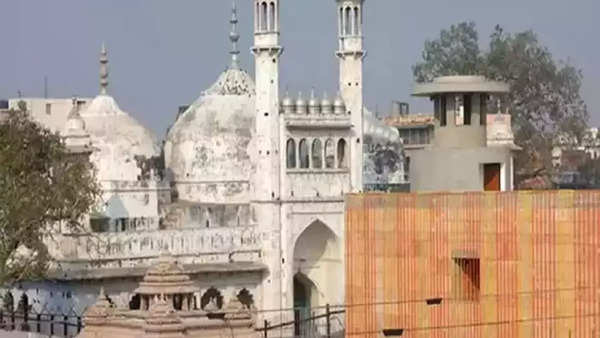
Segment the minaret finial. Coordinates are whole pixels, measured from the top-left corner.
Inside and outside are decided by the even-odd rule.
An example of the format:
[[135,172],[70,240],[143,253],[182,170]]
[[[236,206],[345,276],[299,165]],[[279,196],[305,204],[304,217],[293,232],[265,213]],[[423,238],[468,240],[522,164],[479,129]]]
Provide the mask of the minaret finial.
[[232,15],[230,20],[231,26],[232,24],[232,29],[229,35],[229,38],[232,44],[232,49],[230,53],[231,55],[231,68],[235,69],[239,69],[239,62],[238,57],[240,53],[237,46],[238,41],[240,37],[237,31],[238,18],[237,17],[237,9],[235,0],[233,0],[232,9]]
[[108,70],[108,55],[105,44],[103,42],[102,45],[100,57],[100,93],[101,95],[105,95],[107,94],[108,80],[109,71]]

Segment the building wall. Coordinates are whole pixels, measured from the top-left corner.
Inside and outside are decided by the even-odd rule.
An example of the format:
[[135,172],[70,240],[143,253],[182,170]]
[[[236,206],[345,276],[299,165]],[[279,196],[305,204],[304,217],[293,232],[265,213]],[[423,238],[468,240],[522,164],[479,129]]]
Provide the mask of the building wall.
[[[380,337],[383,329],[405,329],[401,337],[513,337],[517,338],[568,337],[596,337],[600,332],[600,317],[598,313],[600,298],[600,191],[550,191],[538,192],[439,194],[349,195],[346,202],[346,335],[354,337]],[[478,261],[479,275],[474,268],[460,269],[459,262],[466,260]]]
[[416,192],[439,191],[483,191],[484,186],[483,179],[483,165],[490,163],[501,163],[501,172],[502,190],[512,190],[513,173],[512,151],[507,147],[480,147],[482,148],[448,149],[426,149],[413,151],[410,156],[411,191]]

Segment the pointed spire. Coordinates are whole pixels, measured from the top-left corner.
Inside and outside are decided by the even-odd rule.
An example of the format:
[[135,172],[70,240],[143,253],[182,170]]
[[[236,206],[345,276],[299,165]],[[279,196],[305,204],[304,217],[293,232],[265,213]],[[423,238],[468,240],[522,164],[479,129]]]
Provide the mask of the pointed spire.
[[100,57],[100,94],[103,95],[107,95],[108,79],[109,72],[108,71],[108,55],[106,47],[104,43],[102,45]]
[[237,46],[240,36],[237,31],[237,25],[238,21],[237,14],[237,9],[235,0],[233,0],[232,11],[232,15],[230,20],[231,26],[232,24],[232,29],[229,35],[229,38],[232,44],[232,50],[230,51],[231,57],[231,69],[239,69],[239,62],[238,57],[240,53]]

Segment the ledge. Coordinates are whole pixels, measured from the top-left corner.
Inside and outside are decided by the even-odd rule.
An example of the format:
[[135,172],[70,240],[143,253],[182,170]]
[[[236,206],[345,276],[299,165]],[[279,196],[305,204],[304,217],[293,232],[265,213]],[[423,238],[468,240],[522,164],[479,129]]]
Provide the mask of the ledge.
[[[107,279],[131,277],[143,277],[146,273],[149,267],[133,267],[131,268],[97,268],[85,269],[63,270],[53,270],[48,273],[47,279],[59,281],[94,280],[101,279]],[[261,272],[269,269],[265,264],[256,262],[236,262],[234,263],[220,263],[198,264],[184,264],[184,270],[186,274],[192,275],[206,273],[241,272]]]

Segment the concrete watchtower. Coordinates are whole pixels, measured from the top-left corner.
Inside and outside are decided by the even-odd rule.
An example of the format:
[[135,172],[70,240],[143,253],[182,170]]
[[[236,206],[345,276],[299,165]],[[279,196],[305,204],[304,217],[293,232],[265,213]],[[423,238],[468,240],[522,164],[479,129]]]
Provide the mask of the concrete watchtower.
[[[510,115],[501,113],[500,98],[509,92],[509,86],[504,83],[489,80],[481,76],[447,76],[437,78],[431,83],[416,84],[413,96],[428,97],[434,102],[435,135],[432,145],[428,148],[415,152],[411,158],[411,191],[460,191],[513,190],[513,152],[519,148],[514,145],[510,122]],[[497,114],[490,103],[494,97],[498,103]]]
[[336,0],[338,21],[338,49],[336,53],[339,60],[339,89],[346,106],[347,113],[351,115],[351,121],[353,125],[353,134],[350,143],[351,173],[352,190],[356,192],[362,190],[363,184],[363,69],[363,60],[366,54],[363,48],[363,12],[364,0]]

